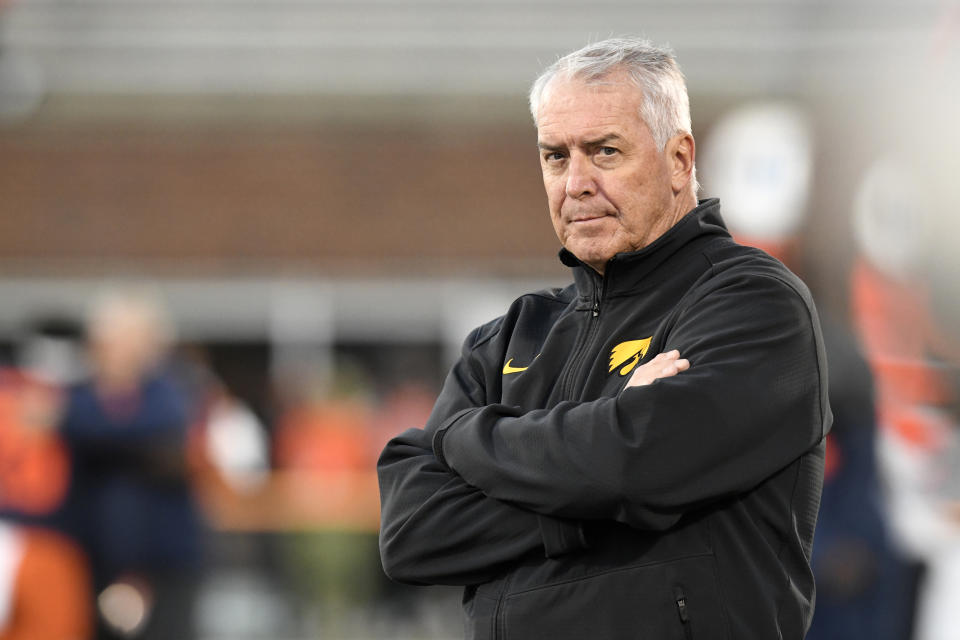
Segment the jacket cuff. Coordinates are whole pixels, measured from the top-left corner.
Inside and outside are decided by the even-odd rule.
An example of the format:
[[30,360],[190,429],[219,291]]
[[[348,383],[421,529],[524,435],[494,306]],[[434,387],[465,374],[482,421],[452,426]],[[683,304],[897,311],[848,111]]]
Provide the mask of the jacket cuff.
[[582,523],[571,520],[559,519],[542,515],[538,515],[539,526],[546,558],[554,558],[575,551],[588,548],[583,528]]
[[448,430],[461,418],[475,408],[467,408],[456,413],[445,421],[437,430],[434,434],[432,440],[432,447],[434,455],[441,464],[449,469],[450,467],[445,458],[443,450],[443,440]]

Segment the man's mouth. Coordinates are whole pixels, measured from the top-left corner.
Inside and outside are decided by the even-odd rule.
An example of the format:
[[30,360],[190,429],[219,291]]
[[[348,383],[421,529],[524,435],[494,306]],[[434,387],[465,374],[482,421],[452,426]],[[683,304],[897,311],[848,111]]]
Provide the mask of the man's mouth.
[[592,214],[588,215],[582,215],[571,218],[570,221],[572,223],[588,223],[594,221],[603,219],[609,216],[607,214]]

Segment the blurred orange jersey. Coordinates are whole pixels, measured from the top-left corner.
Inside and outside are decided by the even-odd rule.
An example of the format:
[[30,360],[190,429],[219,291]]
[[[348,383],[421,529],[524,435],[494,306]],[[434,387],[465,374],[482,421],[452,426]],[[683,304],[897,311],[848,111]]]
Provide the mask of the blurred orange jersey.
[[41,530],[3,527],[0,537],[0,554],[5,554],[4,563],[10,574],[1,578],[9,582],[11,588],[2,595],[7,600],[2,603],[5,614],[0,626],[0,640],[85,640],[92,637],[93,627],[92,599],[89,571],[86,560],[79,549],[67,539],[57,534]]
[[49,513],[60,505],[66,495],[70,472],[69,454],[56,431],[56,417],[61,395],[57,389],[9,372],[0,375],[0,509],[32,515],[41,515]]
[[308,471],[332,471],[367,470],[373,467],[367,444],[370,426],[370,412],[363,404],[340,401],[332,401],[321,405],[307,406],[291,409],[280,422],[276,438],[276,458],[278,466],[284,469]]

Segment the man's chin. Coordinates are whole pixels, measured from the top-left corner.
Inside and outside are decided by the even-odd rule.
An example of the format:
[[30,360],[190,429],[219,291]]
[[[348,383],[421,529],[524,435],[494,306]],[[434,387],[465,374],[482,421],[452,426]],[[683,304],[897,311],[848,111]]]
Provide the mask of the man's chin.
[[593,246],[587,246],[577,243],[568,243],[566,248],[582,262],[592,267],[601,274],[607,262],[616,252],[611,252],[605,248]]

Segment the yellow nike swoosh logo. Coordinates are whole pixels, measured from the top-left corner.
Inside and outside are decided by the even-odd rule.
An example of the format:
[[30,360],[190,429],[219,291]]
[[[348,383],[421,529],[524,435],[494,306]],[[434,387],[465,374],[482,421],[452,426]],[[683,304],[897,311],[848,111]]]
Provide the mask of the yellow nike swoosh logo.
[[529,368],[529,366],[525,367],[515,367],[511,366],[512,360],[514,359],[510,358],[505,364],[502,371],[504,375],[521,372]]

